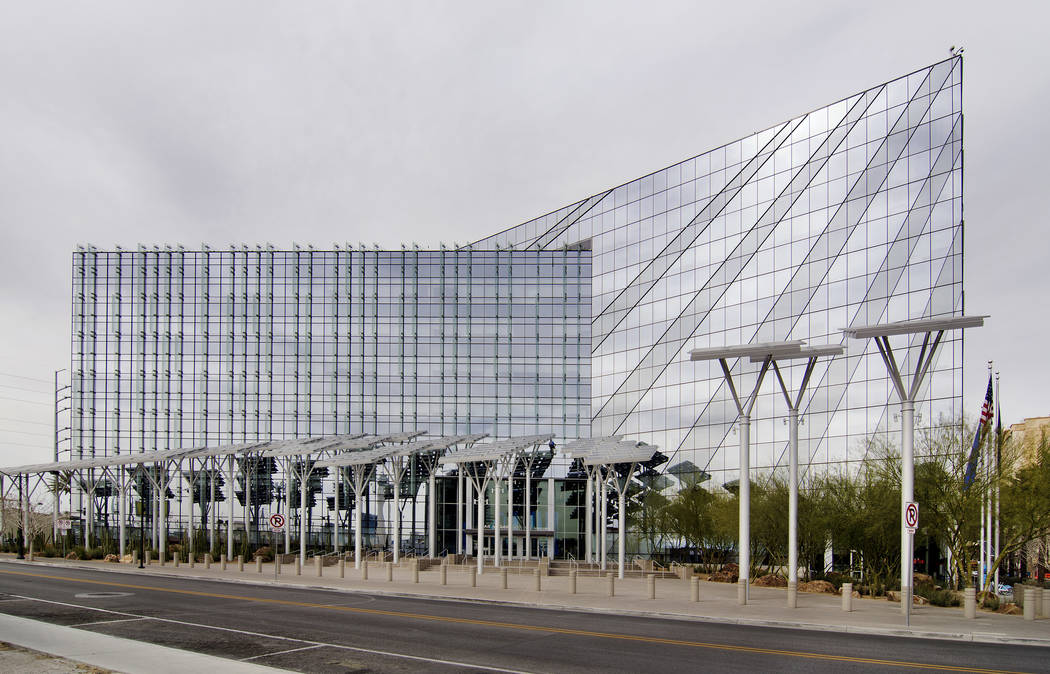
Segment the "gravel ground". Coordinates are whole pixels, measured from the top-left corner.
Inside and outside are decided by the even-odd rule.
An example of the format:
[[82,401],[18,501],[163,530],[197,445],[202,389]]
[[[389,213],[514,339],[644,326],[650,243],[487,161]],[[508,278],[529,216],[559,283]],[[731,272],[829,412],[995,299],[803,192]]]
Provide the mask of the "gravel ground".
[[30,672],[37,674],[110,674],[112,671],[37,652],[0,642],[0,671],[13,673]]

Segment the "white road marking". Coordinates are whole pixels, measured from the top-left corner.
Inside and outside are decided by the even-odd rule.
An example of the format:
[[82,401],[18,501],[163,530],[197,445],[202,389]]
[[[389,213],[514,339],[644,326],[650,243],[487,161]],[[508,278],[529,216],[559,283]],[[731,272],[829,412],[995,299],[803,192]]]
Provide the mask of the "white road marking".
[[303,647],[291,649],[270,653],[262,654],[239,659],[241,661],[249,661],[261,658],[265,658],[280,655],[323,647],[319,645],[312,645]]
[[137,619],[150,620],[180,625],[228,632],[246,635],[308,644],[312,647],[328,647],[358,652],[431,663],[509,674],[532,674],[523,670],[515,670],[466,662],[446,660],[344,645],[296,638],[204,624],[130,613],[20,595],[10,595],[17,598],[33,601],[126,616]]
[[70,625],[67,627],[74,627],[89,626],[105,624],[125,622],[141,620],[147,619],[148,618],[136,617],[131,618],[126,618],[82,623]]

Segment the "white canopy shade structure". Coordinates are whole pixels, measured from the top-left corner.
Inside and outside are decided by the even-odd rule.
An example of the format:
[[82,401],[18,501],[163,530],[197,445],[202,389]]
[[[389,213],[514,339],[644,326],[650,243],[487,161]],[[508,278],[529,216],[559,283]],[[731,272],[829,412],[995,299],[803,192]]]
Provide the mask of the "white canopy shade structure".
[[[600,479],[600,466],[584,464],[582,464],[587,475],[585,492],[586,508],[585,543],[585,558],[588,563],[595,562],[595,511],[599,512],[601,519],[601,546],[598,555],[601,568],[605,569],[607,507],[606,482]],[[622,435],[575,439],[562,448],[563,453],[573,459],[581,459],[599,447],[622,440]],[[600,508],[594,509],[594,501],[596,497],[600,499]]]
[[[625,559],[626,493],[638,464],[653,460],[658,448],[656,446],[634,441],[609,440],[592,447],[582,459],[584,465],[603,467],[607,470],[607,478],[612,480],[618,496],[618,577],[623,580],[625,571]],[[623,467],[622,472],[616,470],[617,466]]]
[[[789,411],[789,495],[788,516],[789,520],[788,535],[788,592],[787,602],[789,608],[797,608],[798,552],[798,447],[799,408],[818,359],[822,357],[835,357],[843,354],[845,350],[842,345],[829,345],[825,346],[803,346],[796,352],[773,356],[772,366]],[[806,359],[806,363],[803,375],[797,391],[789,389],[778,362],[792,359]],[[764,362],[764,356],[751,356],[751,362]]]
[[[750,538],[750,477],[749,473],[750,455],[750,416],[763,380],[774,358],[791,356],[799,354],[804,343],[801,339],[791,341],[693,349],[689,354],[692,361],[718,360],[722,369],[729,389],[739,414],[739,448],[740,453],[739,466],[739,529],[738,552],[739,561],[738,602],[745,605],[749,598]],[[762,363],[755,385],[750,394],[742,400],[733,381],[728,359],[756,359]]]
[[545,434],[494,441],[489,443],[479,443],[450,453],[441,458],[444,464],[456,464],[462,472],[466,472],[478,494],[477,519],[477,575],[483,574],[484,554],[483,538],[485,491],[490,481],[495,485],[494,500],[494,564],[499,567],[501,554],[500,520],[501,512],[500,489],[500,480],[513,469],[514,459],[520,451],[535,445],[548,443],[554,438],[553,434]]
[[[915,403],[935,359],[937,350],[946,331],[982,327],[988,315],[920,319],[863,326],[853,326],[841,329],[845,336],[854,339],[874,339],[897,394],[901,402],[902,442],[901,568],[901,603],[906,625],[910,625],[913,584],[913,536],[908,532],[904,515],[907,504],[914,500],[914,411]],[[902,374],[890,343],[890,336],[908,336],[905,349],[913,348],[912,339],[914,335],[923,335],[921,346],[915,361],[915,368],[909,385]]]

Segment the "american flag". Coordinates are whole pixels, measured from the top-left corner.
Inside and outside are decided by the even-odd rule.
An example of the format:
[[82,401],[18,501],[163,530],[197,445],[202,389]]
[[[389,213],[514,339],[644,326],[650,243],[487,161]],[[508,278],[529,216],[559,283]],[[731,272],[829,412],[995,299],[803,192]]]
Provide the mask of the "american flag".
[[965,470],[964,481],[964,485],[968,487],[972,483],[976,476],[977,466],[979,455],[979,447],[985,426],[991,419],[993,415],[993,393],[992,376],[990,372],[988,385],[979,420]]

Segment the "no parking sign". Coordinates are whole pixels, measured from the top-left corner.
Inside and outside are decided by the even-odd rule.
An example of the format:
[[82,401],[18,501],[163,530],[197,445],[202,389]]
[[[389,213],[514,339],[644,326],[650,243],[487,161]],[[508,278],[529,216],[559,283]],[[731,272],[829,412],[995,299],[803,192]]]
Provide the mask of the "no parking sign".
[[269,518],[269,524],[271,531],[276,533],[283,531],[286,523],[285,516],[280,513],[274,513]]
[[915,501],[906,503],[904,516],[905,526],[909,534],[914,534],[917,528],[919,517],[918,505]]

